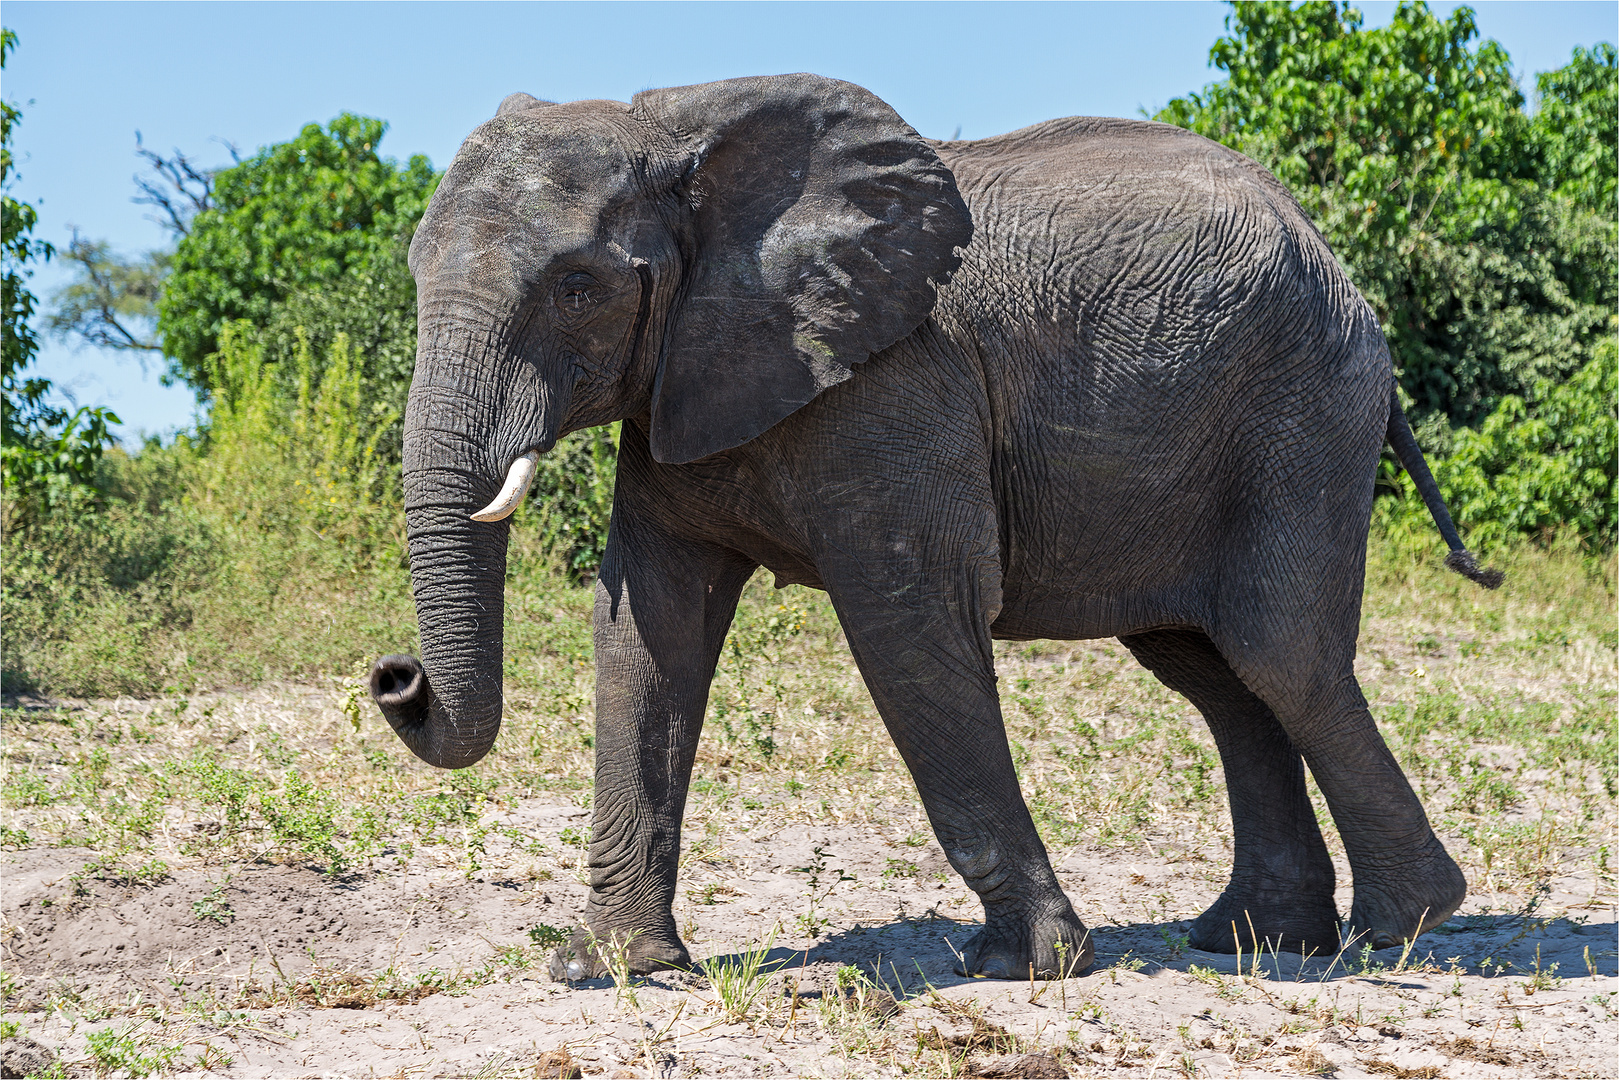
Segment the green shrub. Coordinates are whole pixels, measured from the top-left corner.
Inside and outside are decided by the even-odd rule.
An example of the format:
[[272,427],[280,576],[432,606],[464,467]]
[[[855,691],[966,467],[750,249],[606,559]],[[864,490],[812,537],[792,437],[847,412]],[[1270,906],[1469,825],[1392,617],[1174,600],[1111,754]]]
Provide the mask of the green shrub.
[[[1598,349],[1598,356],[1564,384],[1541,379],[1532,405],[1518,396],[1506,396],[1478,430],[1457,431],[1452,454],[1432,461],[1433,471],[1453,516],[1472,546],[1496,544],[1513,535],[1548,537],[1561,528],[1569,528],[1588,546],[1611,547],[1619,521],[1616,494],[1616,463],[1619,458],[1619,422],[1616,418],[1619,373],[1613,341]],[[1425,506],[1402,482],[1403,497],[1389,508],[1393,526],[1417,529],[1432,529]]]
[[[385,397],[365,390],[365,364],[340,333],[321,352],[295,327],[292,342],[270,350],[259,332],[238,322],[226,327],[209,365],[214,397],[210,422],[199,435],[147,446],[136,456],[113,450],[97,466],[96,488],[75,487],[54,504],[7,489],[3,517],[7,558],[1,643],[4,688],[81,696],[135,695],[291,678],[350,675],[357,661],[417,648],[398,471],[378,450],[397,420]],[[530,599],[565,591],[559,569],[571,579],[592,575],[599,566],[611,510],[617,431],[601,429],[569,435],[544,462],[533,493],[516,520],[507,570],[519,618]],[[512,632],[525,645],[578,651],[572,626],[526,621]],[[278,371],[272,353],[289,357],[291,371]]]
[[3,640],[5,688],[85,695],[136,694],[347,671],[356,658],[411,647],[415,639],[396,477],[376,459],[376,433],[390,418],[364,406],[357,365],[341,336],[319,359],[305,346],[295,351],[298,373],[293,390],[267,372],[261,349],[240,327],[230,327],[211,361],[217,388],[211,422],[200,437],[148,445],[138,456],[110,453],[99,468],[96,492],[81,491],[70,505],[42,508],[8,490],[5,508],[7,563]]
[[[385,282],[385,291],[414,301],[414,288],[404,270],[398,246],[408,241],[439,180],[426,156],[414,155],[405,164],[379,156],[378,147],[388,126],[381,120],[344,113],[323,127],[308,123],[293,140],[263,147],[253,156],[214,176],[208,207],[197,214],[178,243],[158,306],[157,332],[174,373],[195,387],[210,389],[208,360],[223,348],[223,329],[239,319],[269,330],[281,303],[303,303],[304,325],[315,332],[321,311],[315,295],[348,284],[362,289],[347,298],[362,303],[368,277]],[[328,312],[341,330],[357,329],[365,324],[341,310]],[[414,342],[414,319],[397,328]]]
[[614,424],[573,433],[560,440],[550,453],[541,458],[527,506],[530,514],[516,524],[531,522],[541,533],[540,549],[554,556],[566,570],[576,578],[591,578],[599,569],[604,552],[611,515],[620,424]]

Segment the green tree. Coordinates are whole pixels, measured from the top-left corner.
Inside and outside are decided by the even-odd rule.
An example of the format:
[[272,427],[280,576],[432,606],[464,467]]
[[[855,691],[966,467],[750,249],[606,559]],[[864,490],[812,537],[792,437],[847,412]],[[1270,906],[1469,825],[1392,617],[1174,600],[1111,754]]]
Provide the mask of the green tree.
[[[48,379],[23,375],[38,351],[37,336],[29,324],[34,312],[36,300],[26,283],[33,273],[31,263],[48,261],[55,253],[51,245],[31,237],[37,221],[37,209],[12,197],[10,191],[16,180],[12,148],[14,128],[23,115],[10,101],[0,102],[0,201],[0,228],[3,232],[3,295],[0,300],[3,310],[3,368],[4,394],[0,401],[0,430],[7,445],[19,441],[30,426],[41,423],[60,423],[65,415],[47,405],[44,399],[51,385]],[[0,30],[0,71],[18,42],[13,30]]]
[[[16,179],[12,149],[12,133],[22,114],[9,102],[0,102],[0,231],[3,235],[3,278],[0,282],[0,305],[3,309],[3,338],[0,342],[0,468],[8,494],[35,501],[42,495],[52,504],[89,485],[104,448],[113,440],[108,426],[120,422],[115,414],[105,409],[84,407],[71,414],[47,401],[52,382],[43,376],[26,372],[36,357],[39,340],[29,323],[37,303],[27,283],[33,272],[31,263],[48,261],[55,253],[51,245],[32,236],[38,212],[29,204],[13,198],[9,192]],[[0,29],[0,70],[18,42],[15,33]]]
[[[208,357],[219,348],[219,336],[225,324],[241,319],[263,330],[286,319],[278,309],[290,304],[325,315],[323,326],[304,325],[318,351],[342,331],[363,351],[378,334],[375,326],[364,325],[401,305],[413,310],[414,296],[399,248],[407,242],[438,180],[426,156],[415,155],[403,166],[379,156],[376,149],[387,127],[382,121],[343,113],[324,128],[310,123],[292,141],[266,147],[250,158],[213,176],[211,205],[195,215],[177,247],[158,307],[157,333],[178,377],[201,389],[208,388]],[[358,310],[331,302],[339,295],[353,302],[373,294],[376,283],[383,283],[382,296]],[[414,353],[413,317],[408,353]],[[325,293],[327,302],[310,299]]]
[[77,340],[102,348],[142,352],[162,352],[149,327],[156,317],[157,302],[161,297],[172,253],[157,249],[133,260],[116,254],[106,241],[87,240],[75,232],[65,257],[79,269],[75,279],[54,293],[46,328],[57,337]]
[[[1615,212],[1611,184],[1614,77],[1611,46],[1576,55],[1571,66],[1542,78],[1543,114],[1530,118],[1504,50],[1494,41],[1479,42],[1472,10],[1462,6],[1442,20],[1420,3],[1401,3],[1387,28],[1365,31],[1359,12],[1346,4],[1266,2],[1235,5],[1210,59],[1228,78],[1168,105],[1156,118],[1197,131],[1256,158],[1286,183],[1317,223],[1382,322],[1421,439],[1430,450],[1448,450],[1453,427],[1478,425],[1507,394],[1533,401],[1538,387],[1556,385],[1587,366],[1615,326]],[[1561,131],[1571,116],[1584,126]]]
[[1534,125],[1541,152],[1541,181],[1558,195],[1592,213],[1611,218],[1619,195],[1616,185],[1619,163],[1614,149],[1619,145],[1619,80],[1616,76],[1616,59],[1619,55],[1613,44],[1602,43],[1589,50],[1576,46],[1571,63],[1560,69],[1539,75],[1537,82],[1539,105]]

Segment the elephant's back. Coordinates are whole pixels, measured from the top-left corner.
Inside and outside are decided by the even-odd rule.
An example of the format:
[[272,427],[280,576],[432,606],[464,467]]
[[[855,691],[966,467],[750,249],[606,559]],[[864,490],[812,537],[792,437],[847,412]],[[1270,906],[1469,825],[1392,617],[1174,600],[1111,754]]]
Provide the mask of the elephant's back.
[[999,388],[1007,423],[1040,418],[1133,442],[1169,414],[1183,416],[1234,393],[1251,393],[1276,379],[1307,382],[1344,377],[1346,364],[1359,371],[1382,343],[1376,320],[1296,201],[1267,171],[1227,147],[1167,124],[1106,118],[1068,118],[985,140],[939,146],[974,216],[974,234],[958,273],[940,294],[935,316],[951,335],[969,338]]
[[[1036,595],[1156,595],[1154,580],[1185,582],[1245,532],[1233,522],[1258,520],[1258,505],[1296,496],[1291,487],[1323,469],[1356,488],[1381,439],[1390,377],[1387,354],[1375,319],[1295,200],[1266,170],[1224,146],[1169,125],[1102,118],[1069,118],[976,142],[939,145],[974,216],[975,234],[958,273],[940,294],[936,321],[981,359],[993,423],[1009,613],[1029,607]],[[1277,453],[1290,445],[1316,462],[1288,477]]]
[[1129,327],[1144,314],[1162,331],[1166,314],[1196,321],[1213,308],[1227,317],[1247,306],[1265,306],[1281,295],[1320,299],[1338,307],[1359,301],[1320,235],[1286,188],[1255,162],[1221,144],[1168,124],[1112,118],[1075,117],[1050,121],[989,139],[936,144],[973,213],[975,233],[959,277],[979,297],[983,289],[1014,285],[1038,311],[1061,321],[1071,311],[1095,327]]
[[[1236,151],[1188,130],[1160,122],[1106,117],[1068,117],[1047,121],[985,140],[932,142],[942,161],[951,168],[963,193],[1009,195],[1013,200],[1102,196],[1126,188],[1137,199],[1244,188],[1279,207],[1298,208],[1289,191],[1258,163]],[[1170,205],[1186,212],[1195,205],[1178,200]]]

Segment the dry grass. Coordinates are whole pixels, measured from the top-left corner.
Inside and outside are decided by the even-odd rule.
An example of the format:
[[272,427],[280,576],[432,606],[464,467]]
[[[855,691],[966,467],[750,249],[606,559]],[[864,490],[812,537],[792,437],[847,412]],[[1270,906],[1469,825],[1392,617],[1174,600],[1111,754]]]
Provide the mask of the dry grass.
[[[340,870],[398,857],[475,868],[528,861],[547,873],[578,871],[582,829],[565,836],[563,849],[478,824],[487,807],[542,793],[566,793],[588,806],[594,742],[587,590],[555,586],[511,598],[507,726],[490,758],[466,771],[439,773],[412,762],[363,701],[358,730],[337,710],[347,683],[267,690],[254,694],[10,708],[6,713],[4,842],[86,846],[131,867],[153,858],[218,866],[249,857],[311,861]],[[1512,559],[1510,585],[1496,594],[1374,547],[1358,672],[1389,741],[1442,830],[1468,843],[1458,855],[1472,880],[1520,907],[1552,868],[1570,858],[1593,858],[1611,888],[1619,778],[1613,717],[1616,685],[1612,568],[1572,553],[1523,550]],[[910,782],[850,661],[825,595],[794,587],[776,593],[762,576],[748,588],[714,685],[688,813],[687,862],[723,861],[723,830],[795,823],[880,824],[920,844],[928,833]],[[1220,762],[1194,708],[1151,678],[1116,641],[996,643],[1006,726],[1031,809],[1049,846],[1128,846],[1147,838],[1193,850],[1230,836]],[[891,874],[915,872],[901,850]]]

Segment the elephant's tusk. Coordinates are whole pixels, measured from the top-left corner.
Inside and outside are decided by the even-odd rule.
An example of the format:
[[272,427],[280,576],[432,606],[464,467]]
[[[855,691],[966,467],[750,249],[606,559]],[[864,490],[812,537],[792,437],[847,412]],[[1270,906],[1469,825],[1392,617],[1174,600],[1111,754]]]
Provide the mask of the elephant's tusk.
[[502,520],[512,514],[521,502],[533,480],[539,455],[537,450],[530,450],[517,458],[512,462],[503,488],[493,501],[482,510],[471,515],[473,520],[489,522]]

